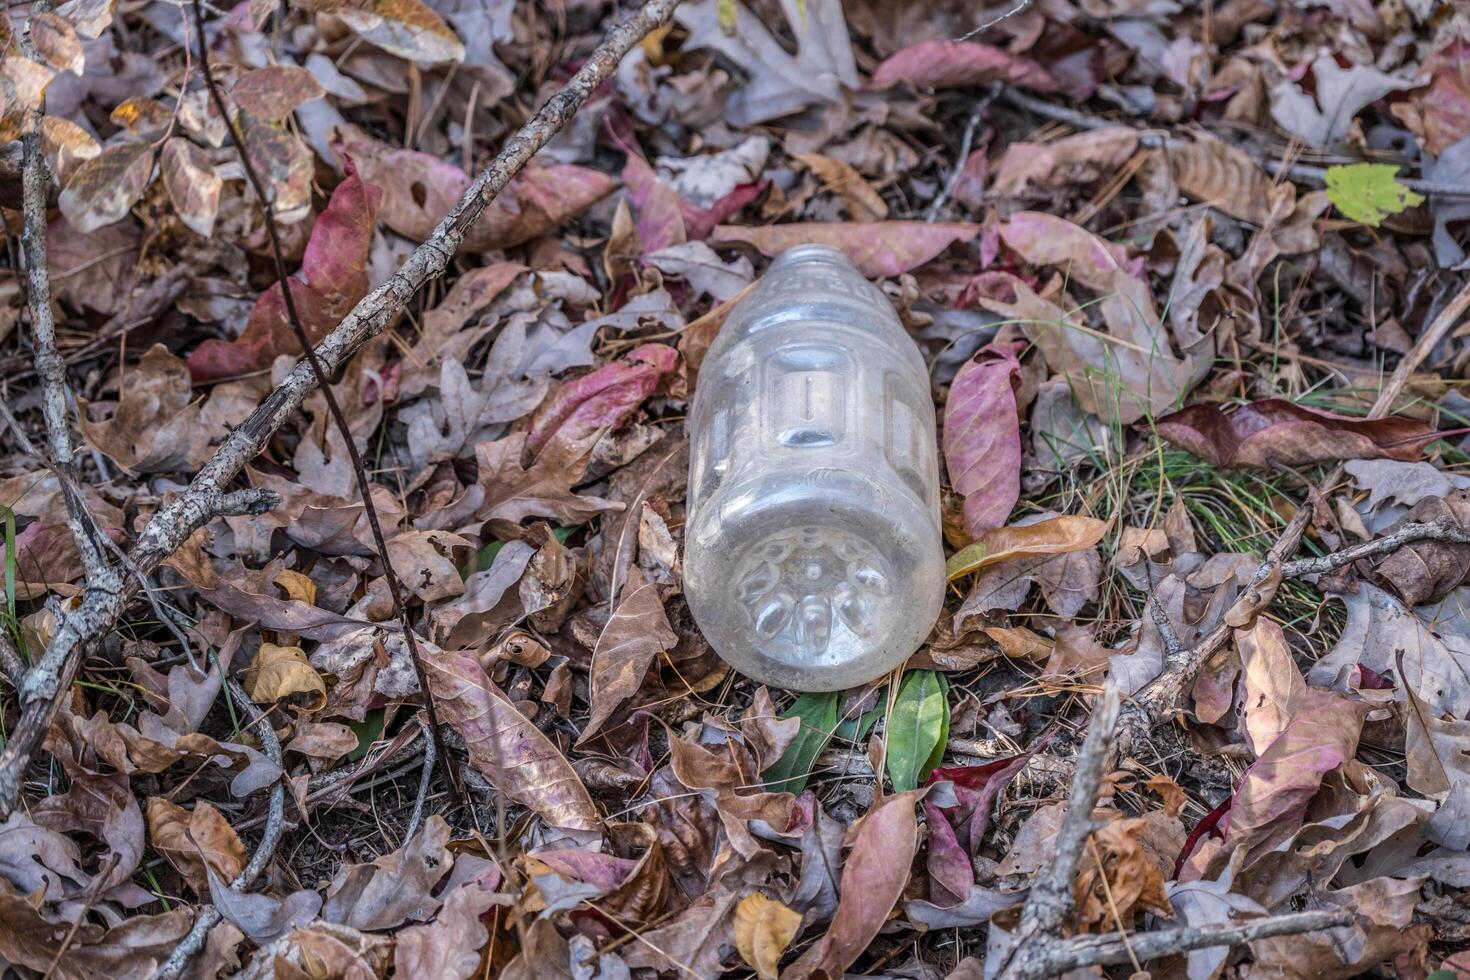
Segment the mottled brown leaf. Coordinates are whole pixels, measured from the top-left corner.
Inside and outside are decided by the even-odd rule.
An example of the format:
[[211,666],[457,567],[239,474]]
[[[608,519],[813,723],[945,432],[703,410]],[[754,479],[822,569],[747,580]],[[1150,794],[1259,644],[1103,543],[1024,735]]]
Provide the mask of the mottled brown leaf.
[[60,209],[70,223],[80,232],[90,232],[123,219],[146,190],[153,168],[153,148],[149,143],[129,141],[108,146],[97,156],[82,163],[77,167],[59,198]]
[[190,811],[161,797],[148,797],[146,817],[151,847],[169,862],[199,895],[208,895],[206,863],[224,880],[231,881],[244,868],[247,858],[243,843],[220,811],[208,802],[198,801]]
[[70,71],[79,76],[83,73],[85,61],[82,45],[75,28],[70,22],[54,13],[33,13],[29,20],[29,32],[38,54],[50,65],[58,71]]
[[560,751],[507,698],[485,673],[473,651],[443,651],[432,648],[425,651],[424,665],[431,690],[444,719],[455,727],[465,740],[472,765],[513,800],[536,811],[553,826],[571,830],[595,830],[602,822],[585,786]]
[[326,94],[322,85],[310,71],[300,66],[281,64],[255,69],[241,76],[230,92],[240,108],[265,121],[274,122],[285,119],[302,103],[321,98]]
[[160,160],[163,181],[180,220],[188,227],[202,237],[208,238],[213,232],[223,182],[202,150],[183,137],[172,137],[165,143]]
[[649,668],[659,653],[669,650],[678,642],[678,637],[671,629],[656,585],[646,580],[635,567],[629,570],[626,586],[621,589],[621,600],[598,639],[591,668],[591,716],[578,743],[584,742],[597,732],[614,711],[637,692]]

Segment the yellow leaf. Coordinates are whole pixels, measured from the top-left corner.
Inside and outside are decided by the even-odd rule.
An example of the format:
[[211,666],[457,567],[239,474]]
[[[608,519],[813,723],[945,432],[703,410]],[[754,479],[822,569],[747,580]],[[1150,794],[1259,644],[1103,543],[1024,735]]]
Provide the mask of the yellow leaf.
[[306,712],[317,711],[326,704],[326,689],[322,678],[310,664],[303,650],[298,647],[285,647],[263,642],[249,673],[249,696],[258,703],[275,702],[300,694],[304,696],[300,705]]
[[779,960],[799,930],[803,916],[781,903],[758,892],[754,892],[741,900],[735,912],[734,932],[737,948],[742,958],[756,973],[760,980],[776,980]]
[[291,570],[282,570],[274,576],[273,583],[283,589],[291,599],[314,605],[317,593],[317,589],[314,582],[304,574]]
[[988,532],[979,540],[952,556],[947,563],[947,577],[951,580],[1000,562],[1017,558],[1079,551],[1097,544],[1107,530],[1108,524],[1098,519],[1076,515],[1064,515],[1021,527],[1003,527]]

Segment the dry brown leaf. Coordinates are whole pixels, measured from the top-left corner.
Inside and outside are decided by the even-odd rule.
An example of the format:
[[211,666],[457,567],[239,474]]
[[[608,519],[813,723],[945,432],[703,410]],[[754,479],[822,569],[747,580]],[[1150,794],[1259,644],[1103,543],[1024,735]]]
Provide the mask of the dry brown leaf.
[[585,786],[557,747],[512,704],[485,673],[473,651],[443,651],[421,640],[429,685],[443,718],[460,732],[468,748],[471,763],[508,797],[536,811],[553,826],[573,830],[597,830],[602,820]]
[[1292,657],[1291,652],[1280,626],[1263,616],[1258,617],[1251,629],[1235,629],[1235,643],[1241,661],[1243,696],[1241,725],[1253,752],[1260,756],[1285,729],[1300,707],[1306,692],[1306,684]]
[[1097,544],[1106,532],[1107,522],[1080,515],[1062,515],[1022,526],[1002,527],[986,533],[981,539],[952,556],[947,563],[947,575],[950,580],[1004,561],[1041,555],[1053,555],[1084,550]]
[[273,577],[273,582],[284,590],[290,599],[306,603],[315,606],[317,593],[316,584],[307,576],[299,572],[288,569],[282,569]]
[[162,856],[186,879],[197,894],[207,895],[209,890],[205,866],[206,862],[222,880],[230,881],[243,870],[247,859],[243,843],[223,815],[210,803],[199,800],[191,811],[160,797],[148,797],[146,813],[149,837],[153,849]]
[[755,971],[759,980],[777,980],[779,960],[800,929],[802,916],[782,903],[759,892],[753,892],[741,900],[735,911],[734,932],[737,949],[745,963]]
[[1295,187],[1289,183],[1275,184],[1249,154],[1240,149],[1216,138],[1200,134],[1195,143],[1169,147],[1166,152],[1172,174],[1180,190],[1190,197],[1208,204],[1231,216],[1258,226],[1264,226],[1282,205],[1282,199],[1295,199]]
[[597,732],[614,711],[637,692],[650,666],[659,653],[673,648],[679,639],[669,625],[656,584],[646,581],[637,568],[630,568],[620,602],[597,641],[591,669],[591,715],[577,744],[583,744]]
[[853,221],[881,221],[887,218],[889,209],[880,195],[851,164],[819,153],[802,153],[795,156],[822,181],[825,189],[840,195]]
[[267,642],[262,644],[247,676],[247,691],[256,703],[273,703],[300,695],[302,700],[291,705],[299,711],[310,713],[321,709],[326,703],[326,687],[320,675],[310,664],[304,651],[300,647],[282,646]]

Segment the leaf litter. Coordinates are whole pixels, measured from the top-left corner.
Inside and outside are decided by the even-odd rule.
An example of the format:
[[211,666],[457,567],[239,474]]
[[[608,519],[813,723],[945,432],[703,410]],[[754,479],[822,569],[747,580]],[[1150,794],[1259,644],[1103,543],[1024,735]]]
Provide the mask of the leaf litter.
[[[172,552],[56,700],[54,718],[0,830],[0,961],[19,976],[152,976],[182,948],[192,977],[1017,976],[1031,907],[1065,841],[1083,732],[1115,687],[1146,715],[1106,761],[1052,942],[1070,950],[1122,938],[1127,951],[1072,966],[1191,978],[1470,975],[1470,462],[1464,389],[1470,21],[1453,3],[1186,6],[1086,0],[998,9],[825,0],[684,0],[469,227],[454,263],[330,378],[346,434],[317,393],[273,429],[236,484],[275,494],[266,513],[213,518]],[[5,15],[0,195],[13,241],[0,278],[3,730],[15,734],[28,670],[92,593],[92,547],[111,563],[273,394],[300,355],[284,292],[315,342],[391,278],[518,125],[586,60],[618,11],[601,2],[247,5],[198,25],[189,7],[73,2]],[[776,254],[805,241],[839,247],[884,290],[926,357],[939,419],[949,590],[935,630],[902,671],[856,690],[818,694],[766,690],[728,669],[695,627],[682,592],[688,409],[703,357],[733,304]],[[73,460],[53,465],[41,337],[28,309],[21,162],[32,123],[51,176],[40,201]],[[200,30],[251,167],[261,175],[288,273],[278,279],[269,229],[192,52]],[[1170,929],[1234,930],[1301,911],[1341,913],[1330,927],[1188,947]],[[373,520],[407,602],[426,691],[397,619]],[[372,479],[372,514],[358,495],[352,449]],[[432,695],[447,761],[425,729]],[[73,535],[80,505],[99,537]]]

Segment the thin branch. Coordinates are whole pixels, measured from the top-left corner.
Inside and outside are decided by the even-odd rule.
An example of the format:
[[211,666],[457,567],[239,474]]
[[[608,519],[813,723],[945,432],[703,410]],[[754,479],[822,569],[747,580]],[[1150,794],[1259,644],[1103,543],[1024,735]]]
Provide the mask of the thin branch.
[[425,756],[422,761],[422,767],[415,804],[404,834],[404,841],[413,839],[420,824],[424,812],[434,766],[437,740],[431,737],[425,740]]
[[1014,941],[998,971],[998,976],[1004,980],[1036,976],[1033,965],[1048,946],[1055,943],[1073,910],[1073,882],[1085,843],[1094,828],[1092,815],[1103,775],[1111,756],[1121,700],[1115,687],[1110,680],[1093,712],[1083,744],[1079,752],[1062,827],[1056,838],[1053,861],[1038,874],[1022,911]]
[[1014,976],[1031,980],[1059,976],[1070,970],[1096,966],[1117,965],[1130,962],[1128,945],[1140,961],[1207,948],[1237,945],[1274,936],[1308,933],[1350,924],[1354,917],[1350,910],[1338,909],[1287,914],[1263,918],[1239,925],[1221,924],[1178,928],[1133,934],[1125,939],[1119,934],[1079,936],[1041,948],[1034,959]]
[[[284,829],[284,810],[285,788],[283,780],[278,780],[272,789],[268,805],[266,825],[259,843],[248,864],[229,885],[231,891],[242,893],[263,872],[272,859]],[[191,960],[203,947],[209,932],[223,918],[217,907],[212,904],[199,913],[190,931],[173,951],[155,975],[154,980],[174,980],[182,974]],[[264,755],[279,766],[282,761],[281,745],[266,713],[256,708],[242,686],[233,678],[228,680],[230,693],[237,703],[250,706]]]
[[193,0],[198,56],[204,80],[216,109],[225,123],[245,174],[260,204],[283,297],[289,325],[311,369],[315,384],[324,398],[334,424],[341,435],[354,470],[355,479],[393,605],[424,700],[431,736],[451,794],[457,803],[464,803],[460,777],[452,755],[443,750],[438,714],[400,580],[395,570],[372,494],[372,486],[351,428],[306,332],[293,297],[292,280],[288,273],[278,227],[269,195],[247,151],[237,118],[231,117],[213,72],[206,37],[201,0]]
[[[624,55],[650,32],[667,21],[680,0],[652,0],[612,29],[563,88],[553,95],[505,144],[494,160],[480,173],[432,233],[382,285],[369,292],[314,350],[326,376],[334,374],[364,343],[391,323],[425,283],[441,275],[475,221],[508,183],[569,120],[598,86],[611,75]],[[159,508],[139,535],[128,557],[147,575],[182,545],[193,533],[221,513],[241,513],[223,507],[243,504],[224,490],[294,413],[317,384],[312,366],[300,362],[259,407],[227,437],[184,492]],[[0,756],[0,819],[10,814],[18,800],[24,772],[55,715],[60,692],[68,688],[84,656],[117,621],[137,585],[130,578],[115,591],[89,590],[79,608],[63,619],[36,670],[31,672],[21,696],[22,717]],[[248,505],[268,510],[268,502],[259,497]]]
[[1412,542],[1426,540],[1465,544],[1470,542],[1470,530],[1443,519],[1428,523],[1410,522],[1389,535],[1346,548],[1326,556],[1302,559],[1285,563],[1282,567],[1283,577],[1292,578],[1329,572],[1361,560],[1392,552]]

